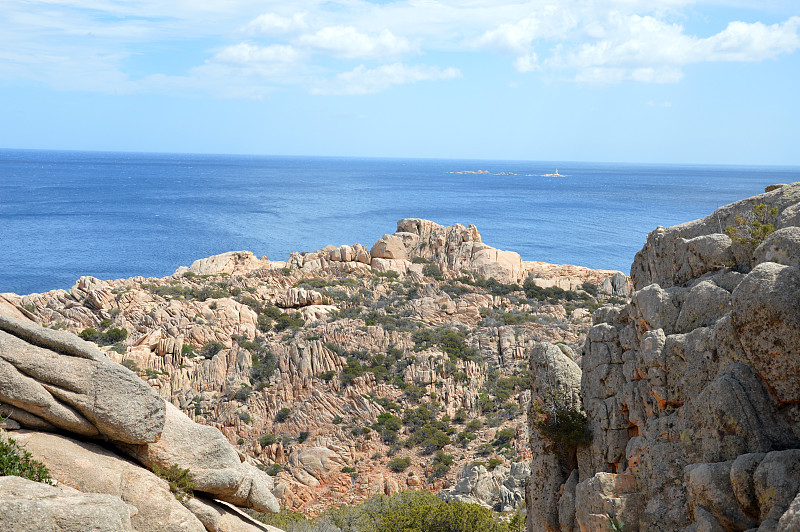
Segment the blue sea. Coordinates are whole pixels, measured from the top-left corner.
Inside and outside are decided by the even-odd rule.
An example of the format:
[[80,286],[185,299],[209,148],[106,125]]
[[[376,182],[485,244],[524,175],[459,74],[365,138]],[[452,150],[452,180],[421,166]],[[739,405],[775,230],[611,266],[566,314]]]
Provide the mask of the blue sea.
[[[487,245],[519,252],[524,259],[629,271],[635,252],[642,247],[647,233],[659,225],[669,226],[702,217],[721,205],[762,192],[768,184],[800,180],[800,167],[762,167],[463,160],[392,159],[0,150],[0,292],[30,293],[70,287],[81,274],[110,279],[134,276],[165,276],[199,258],[231,250],[249,250],[274,260],[285,260],[291,251],[311,251],[324,246],[361,243],[369,247],[384,233],[394,233],[397,219],[414,216],[443,224],[475,224]],[[459,174],[465,170],[488,170],[490,174]],[[543,177],[557,170],[566,177]]]

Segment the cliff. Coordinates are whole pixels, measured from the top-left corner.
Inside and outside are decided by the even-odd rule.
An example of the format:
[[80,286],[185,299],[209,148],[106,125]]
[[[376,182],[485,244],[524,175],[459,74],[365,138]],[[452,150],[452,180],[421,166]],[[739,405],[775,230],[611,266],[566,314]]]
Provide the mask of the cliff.
[[[391,494],[402,489],[445,490],[443,496],[512,512],[519,508],[531,457],[527,425],[527,352],[536,342],[553,341],[575,357],[591,324],[591,310],[611,301],[625,302],[629,284],[622,273],[523,261],[518,254],[486,246],[475,226],[441,226],[425,220],[405,219],[370,248],[357,244],[292,254],[286,261],[271,261],[242,250],[202,259],[164,279],[138,277],[105,281],[83,276],[71,289],[31,295],[0,294],[0,313],[41,326],[36,335],[79,336],[96,344],[93,354],[127,374],[140,376],[154,396],[166,401],[158,441],[145,445],[138,439],[116,437],[114,450],[148,466],[181,462],[205,494],[264,511],[264,505],[249,504],[237,482],[227,494],[212,482],[221,475],[205,473],[204,457],[213,449],[269,474],[266,490],[274,492],[282,507],[313,515],[333,506],[357,502],[377,493]],[[92,440],[106,441],[98,426],[61,415],[69,426],[54,425],[54,416],[32,408],[23,409],[1,397],[11,407],[2,414],[34,432],[14,436],[67,481],[76,472],[46,451],[48,444],[103,453],[89,445]],[[186,446],[199,450],[195,435],[220,434],[226,441],[211,439],[206,452],[196,454],[160,449],[161,443],[189,440]],[[201,496],[207,507],[185,504],[196,517],[224,512]],[[40,431],[66,431],[75,443],[56,444]],[[94,480],[83,485],[87,490],[105,493]],[[37,339],[23,352],[42,347]]]
[[531,427],[546,425],[554,389],[561,402],[556,408],[585,412],[590,442],[577,442],[568,453],[548,454],[548,439],[538,429],[530,431],[534,455],[528,502],[528,530],[586,531],[604,529],[684,531],[787,531],[800,529],[800,229],[800,183],[770,187],[769,192],[728,205],[700,220],[651,232],[631,267],[634,292],[629,303],[597,309],[577,363],[549,344],[541,344],[531,352],[532,402]]

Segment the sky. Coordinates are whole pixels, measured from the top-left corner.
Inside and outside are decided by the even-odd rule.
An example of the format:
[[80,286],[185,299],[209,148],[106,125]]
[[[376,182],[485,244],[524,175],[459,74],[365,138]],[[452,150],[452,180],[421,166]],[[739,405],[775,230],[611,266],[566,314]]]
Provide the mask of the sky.
[[331,156],[400,157],[771,165],[800,165],[800,2],[796,0],[400,0],[396,1],[146,0],[0,0],[0,148]]

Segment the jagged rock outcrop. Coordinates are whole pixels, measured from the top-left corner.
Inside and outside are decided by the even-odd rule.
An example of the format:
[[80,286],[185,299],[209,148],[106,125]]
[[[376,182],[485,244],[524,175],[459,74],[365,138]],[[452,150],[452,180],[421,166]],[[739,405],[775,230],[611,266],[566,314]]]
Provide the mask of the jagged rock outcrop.
[[[522,262],[512,253],[510,267],[503,266],[505,254],[485,245],[475,229],[419,221],[419,236],[402,230],[371,251],[363,246],[329,246],[310,253],[293,253],[286,263],[257,258],[248,252],[234,252],[204,259],[163,279],[137,277],[110,281],[82,276],[71,289],[23,296],[4,294],[0,303],[3,312],[97,340],[103,356],[129,367],[159,395],[209,431],[217,429],[239,453],[237,466],[227,450],[224,462],[208,468],[165,450],[165,436],[153,444],[134,443],[139,459],[153,465],[173,460],[204,478],[201,488],[245,505],[253,486],[250,464],[274,474],[275,492],[284,507],[312,515],[334,505],[357,503],[376,493],[391,494],[407,488],[437,491],[452,486],[459,470],[475,460],[523,461],[531,457],[524,415],[530,396],[517,375],[527,366],[526,355],[536,341],[563,342],[577,349],[591,323],[590,309],[612,296],[627,294],[627,280],[622,274],[567,265]],[[413,459],[408,471],[396,473],[387,466],[396,444],[373,427],[381,414],[392,412],[399,417],[423,404],[435,409],[437,419],[451,418],[451,443],[443,450],[454,457],[453,467],[441,478],[429,479],[433,472],[432,456],[415,449],[400,450]],[[531,298],[517,284],[529,275],[537,285],[577,291],[582,298],[569,302],[559,297]],[[517,491],[501,483],[495,503],[509,509],[520,501]],[[501,430],[515,432],[508,445],[495,444],[495,435]],[[220,477],[231,483],[218,491],[208,483]],[[411,430],[398,428],[397,440],[408,439]],[[127,337],[106,338],[114,330],[127,332]],[[514,284],[498,284],[485,276],[507,279]],[[478,427],[468,428],[468,422],[481,418]],[[187,430],[187,442],[199,431]],[[17,408],[16,418],[30,414]],[[456,336],[439,337],[446,330]]]
[[[564,499],[558,525],[563,530],[597,530],[614,522],[629,530],[697,531],[706,530],[795,531],[797,524],[797,499],[800,488],[800,404],[800,276],[797,237],[800,220],[800,182],[720,208],[704,219],[651,232],[631,269],[636,291],[627,305],[598,309],[583,348],[581,394],[593,437],[590,445],[578,451],[578,469],[560,489],[565,493],[574,489],[575,497]],[[755,248],[751,243],[722,233],[727,225],[746,228],[757,204],[773,208],[776,231]],[[550,477],[537,477],[534,469],[533,485]]]
[[580,409],[581,401],[580,390],[581,370],[574,361],[575,355],[568,347],[544,342],[536,344],[530,354],[531,404],[529,427],[530,427],[530,442],[533,459],[531,465],[531,476],[533,480],[529,485],[527,493],[527,503],[529,527],[533,530],[559,530],[560,498],[560,487],[568,478],[575,465],[575,457],[555,452],[535,427],[536,422],[540,415],[535,409],[536,405],[549,405],[556,409]]
[[0,481],[0,529],[18,532],[37,532],[48,530],[63,532],[82,532],[89,530],[100,532],[134,532],[129,515],[135,514],[136,509],[126,504],[117,496],[88,493],[83,493],[65,486],[51,486],[14,476],[1,476]]

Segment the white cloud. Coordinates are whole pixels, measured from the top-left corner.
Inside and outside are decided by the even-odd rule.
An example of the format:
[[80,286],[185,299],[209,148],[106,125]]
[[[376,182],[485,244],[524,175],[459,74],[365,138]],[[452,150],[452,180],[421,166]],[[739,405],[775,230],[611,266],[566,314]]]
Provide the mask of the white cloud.
[[760,61],[796,51],[800,46],[798,31],[800,27],[800,17],[793,17],[782,24],[767,26],[761,23],[732,22],[722,31],[705,39],[686,34],[682,26],[661,21],[653,17],[633,15],[622,17],[615,14],[610,19],[605,33],[608,37],[589,43],[582,44],[578,48],[563,54],[557,54],[548,61],[548,66],[576,70],[575,80],[583,82],[606,83],[628,80],[653,83],[670,83],[682,80],[681,67],[694,63],[725,61]]
[[541,68],[538,62],[538,57],[535,52],[531,52],[515,59],[514,64],[513,62],[514,67],[518,72],[525,73],[541,70]]
[[[238,83],[237,93],[262,92],[268,87],[280,86],[352,94],[361,79],[362,92],[371,92],[382,83],[370,79],[380,73],[388,79],[414,80],[414,76],[435,76],[429,68],[378,64],[395,62],[414,54],[426,54],[428,63],[467,64],[481,65],[488,54],[502,54],[508,70],[593,83],[636,81],[647,83],[673,83],[682,79],[685,66],[702,62],[753,62],[771,59],[800,50],[800,17],[795,16],[797,0],[765,0],[756,7],[745,0],[448,0],[396,0],[385,4],[363,0],[297,0],[289,3],[272,0],[178,0],[174,3],[151,0],[4,0],[0,18],[0,80],[31,80],[56,87],[115,92],[154,90],[165,92],[173,81],[176,92],[191,87],[231,87]],[[751,16],[785,17],[781,23],[715,21],[731,5],[747,8]],[[704,35],[687,29],[686,19],[711,12]],[[326,80],[327,72],[351,71]],[[441,60],[435,53],[453,54]]]
[[423,65],[407,66],[401,63],[388,64],[370,70],[363,65],[358,66],[354,70],[337,75],[335,79],[313,89],[312,94],[358,95],[375,94],[386,90],[394,85],[413,83],[424,81],[447,80],[461,77],[461,72],[455,68],[447,68],[442,70],[437,67]]
[[299,45],[306,46],[318,52],[332,55],[336,57],[354,59],[377,58],[404,54],[415,50],[408,39],[396,36],[387,28],[377,34],[369,35],[361,32],[351,26],[330,26],[321,29],[315,33],[301,36],[297,41]]
[[246,43],[239,44],[227,47],[218,53],[209,60],[211,62],[218,62],[231,64],[250,65],[268,63],[284,63],[297,61],[303,56],[300,52],[290,45],[272,45],[262,47]]
[[280,35],[305,30],[309,27],[305,20],[307,12],[294,13],[291,17],[285,17],[272,13],[262,14],[244,26],[241,30],[245,33],[250,34]]
[[791,53],[800,48],[800,37],[797,32],[800,27],[800,17],[795,16],[783,23],[767,26],[759,22],[749,24],[742,22],[731,22],[725,30],[707,39],[701,40],[701,52],[707,61],[737,61],[744,62],[759,61],[773,58],[779,55]]

